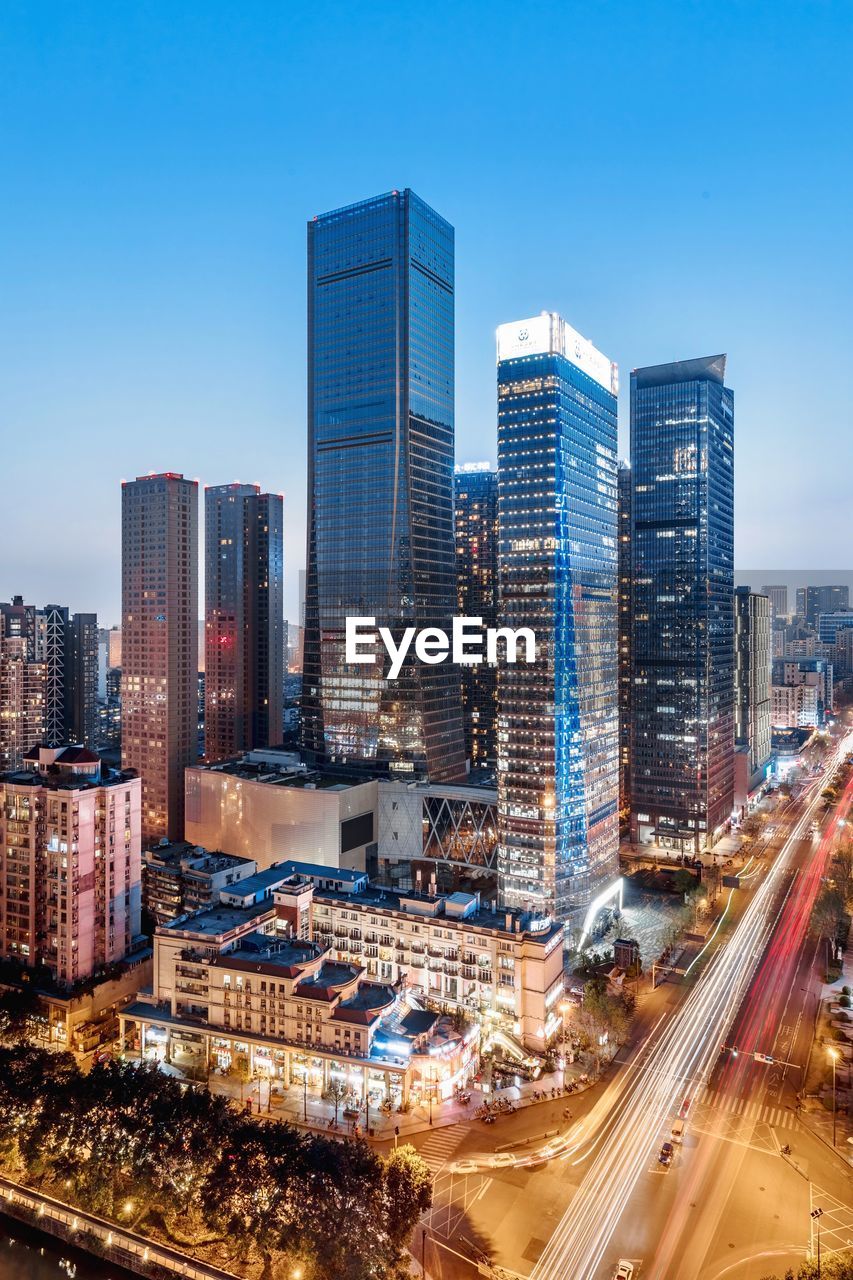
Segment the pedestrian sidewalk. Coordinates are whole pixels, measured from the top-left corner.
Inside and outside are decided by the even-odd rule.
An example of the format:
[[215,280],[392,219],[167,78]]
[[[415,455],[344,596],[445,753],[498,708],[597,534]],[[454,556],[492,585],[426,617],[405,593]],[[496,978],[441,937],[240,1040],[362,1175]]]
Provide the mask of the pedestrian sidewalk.
[[[433,1105],[431,1117],[429,1105],[413,1106],[409,1111],[385,1110],[371,1105],[366,1115],[362,1104],[357,1116],[345,1116],[343,1104],[339,1104],[336,1113],[335,1104],[295,1085],[288,1090],[261,1078],[242,1085],[237,1080],[212,1074],[206,1083],[211,1093],[226,1097],[238,1107],[252,1103],[252,1117],[284,1121],[309,1130],[348,1137],[369,1130],[369,1136],[380,1143],[470,1122],[485,1100],[504,1099],[517,1107],[530,1107],[563,1095],[565,1082],[576,1080],[583,1072],[579,1063],[540,1077],[537,1081],[486,1092],[476,1087],[469,1088],[470,1102],[464,1104],[455,1099]],[[168,1073],[201,1087],[205,1082],[191,1081],[170,1064]],[[596,1081],[592,1080],[578,1087],[582,1092]]]

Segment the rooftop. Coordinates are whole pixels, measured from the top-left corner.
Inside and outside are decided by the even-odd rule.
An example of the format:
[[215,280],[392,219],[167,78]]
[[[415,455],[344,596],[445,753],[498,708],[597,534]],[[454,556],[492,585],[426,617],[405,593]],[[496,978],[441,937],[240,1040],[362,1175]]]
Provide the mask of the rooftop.
[[[534,927],[537,918],[530,913],[508,908],[492,908],[481,903],[475,895],[456,893],[446,898],[441,895],[431,895],[414,891],[400,893],[369,883],[353,893],[326,887],[315,891],[315,902],[323,900],[344,903],[351,907],[358,906],[419,916],[418,906],[433,909],[423,913],[441,920],[444,925],[458,924],[463,929],[475,927],[488,929],[516,937],[532,936],[541,941],[547,941],[563,930],[563,925],[550,919],[544,927]],[[461,914],[459,908],[467,907],[473,900],[474,906],[465,915]],[[292,864],[297,872],[304,870],[304,864],[296,863]],[[448,902],[452,910],[445,910]]]
[[255,922],[266,911],[272,911],[272,905],[262,909],[256,904],[245,908],[220,904],[201,911],[191,916],[183,916],[160,927],[160,931],[168,931],[175,934],[203,935],[207,937],[214,938]]
[[204,765],[191,766],[207,773],[216,773],[267,785],[310,790],[333,791],[347,791],[351,786],[361,785],[370,779],[352,774],[330,773],[306,767],[293,753],[281,752],[281,760],[276,760],[273,752],[263,753],[263,758],[253,759],[247,757]]
[[720,384],[724,383],[726,367],[726,354],[720,354],[712,356],[678,361],[664,364],[635,369],[632,373],[632,378],[638,388],[657,387],[694,381],[712,381]]
[[210,851],[186,841],[161,841],[161,843],[143,851],[143,860],[158,862],[168,866],[181,867],[199,871],[214,872],[236,867],[253,865],[253,860],[217,851]]

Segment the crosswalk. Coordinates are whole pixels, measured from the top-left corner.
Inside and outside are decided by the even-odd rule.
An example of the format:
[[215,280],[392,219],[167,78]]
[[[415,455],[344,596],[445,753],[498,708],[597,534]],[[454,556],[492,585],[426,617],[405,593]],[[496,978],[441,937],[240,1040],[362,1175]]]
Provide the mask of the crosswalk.
[[756,1123],[766,1123],[773,1127],[791,1130],[796,1129],[796,1120],[793,1112],[787,1108],[765,1104],[741,1098],[731,1098],[716,1091],[706,1092],[702,1100],[702,1105],[716,1115],[722,1113]]
[[457,1149],[471,1128],[470,1124],[443,1127],[435,1130],[418,1149],[420,1154],[433,1173],[437,1173],[450,1158]]

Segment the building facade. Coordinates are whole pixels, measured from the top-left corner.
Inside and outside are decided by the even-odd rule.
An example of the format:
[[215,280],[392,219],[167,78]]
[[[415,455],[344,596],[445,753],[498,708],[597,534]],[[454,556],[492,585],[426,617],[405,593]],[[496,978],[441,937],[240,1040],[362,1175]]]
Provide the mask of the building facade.
[[[457,590],[457,611],[460,616],[481,618],[484,627],[494,627],[497,622],[498,587],[498,494],[497,473],[486,464],[474,464],[455,468],[455,511]],[[460,670],[466,754],[472,769],[494,769],[496,761],[497,666],[484,660],[476,664],[463,666]]]
[[732,391],[724,385],[725,355],[635,370],[631,378],[631,463],[633,478],[632,549],[634,595],[632,757],[632,840],[655,843],[684,852],[698,851],[713,844],[732,814],[734,765],[733,522],[734,412]]
[[233,757],[253,748],[278,745],[282,738],[284,673],[283,562],[283,500],[281,495],[261,494],[259,486],[238,483],[205,488],[205,697],[204,730],[205,756],[212,761]]
[[[834,705],[834,692],[833,669],[831,661],[822,657],[805,657],[794,659],[777,659],[773,661],[772,674],[773,724],[782,727],[804,727],[808,725],[823,726]],[[803,688],[813,690],[814,698],[809,694],[790,696],[776,692],[784,688],[791,689]]]
[[495,901],[498,896],[498,839],[497,788],[486,786],[444,783],[408,784],[395,780],[380,780],[378,787],[378,879],[398,891],[425,888],[432,882],[442,894],[462,890],[479,893],[484,900]]
[[221,891],[257,873],[257,864],[252,860],[221,853],[211,853],[186,841],[172,842],[164,840],[142,854],[143,905],[158,925],[165,924],[182,916],[191,915],[216,905]]
[[184,801],[184,769],[197,760],[198,710],[198,484],[174,472],[144,476],[122,486],[122,766],[136,769],[142,780],[142,838],[149,844],[162,837],[183,839]]
[[620,461],[618,468],[618,671],[619,693],[619,777],[620,797],[619,801],[620,831],[627,834],[630,829],[631,797],[631,758],[630,754],[631,734],[633,677],[632,669],[633,583],[631,556],[631,532],[632,482],[630,464]]
[[59,984],[69,987],[90,977],[104,966],[123,959],[140,942],[141,882],[140,779],[121,773],[103,774],[99,757],[84,747],[36,747],[27,753],[22,769],[0,775],[0,946],[3,956],[29,967],[47,966]]
[[770,598],[750,591],[748,587],[737,587],[734,596],[735,622],[734,636],[735,658],[735,745],[747,751],[748,784],[751,790],[766,773],[771,757],[771,698],[770,694],[772,667],[771,644],[772,612]]
[[809,627],[817,628],[819,615],[849,610],[849,586],[842,584],[835,585],[808,586],[797,591],[798,613],[802,608],[802,614]]
[[281,903],[271,896],[246,908],[222,902],[209,910],[157,929],[154,939],[154,971],[152,996],[120,1011],[121,1048],[201,1073],[242,1067],[250,1075],[302,1086],[304,1099],[326,1093],[332,1081],[343,1085],[343,1107],[370,1128],[370,1108],[384,1104],[407,1107],[411,1102],[440,1101],[468,1082],[478,1069],[478,1026],[455,1026],[450,1017],[420,1008],[401,983],[394,984],[371,980],[362,965],[339,962],[326,945],[293,931],[291,920],[294,900],[310,912],[312,881],[293,875]]
[[346,616],[373,617],[398,639],[406,626],[450,628],[456,595],[453,501],[454,419],[454,235],[452,227],[410,190],[394,192],[320,216],[308,224],[308,540],[301,732],[304,745],[318,761],[446,780],[465,775],[465,754],[458,672],[447,663],[428,665],[409,659],[395,682],[387,679],[381,659],[372,664],[346,664],[344,643]]
[[45,664],[28,657],[29,647],[26,638],[18,634],[4,634],[3,621],[0,617],[0,771],[19,768],[26,752],[43,738],[45,723],[45,703],[47,676]]
[[619,728],[618,705],[616,369],[611,362],[554,313],[498,328],[498,416],[500,625],[531,628],[537,640],[536,662],[502,663],[498,675],[498,762],[499,868],[502,896],[507,905],[566,920],[576,916],[618,873]]
[[97,615],[93,613],[79,614],[71,616],[68,625],[65,659],[66,675],[66,734],[64,741],[94,749],[99,740],[98,708],[99,694],[99,633]]
[[777,619],[786,620],[788,616],[788,588],[786,584],[763,585],[760,592],[769,599],[771,608],[772,617],[774,621]]
[[377,781],[355,774],[327,773],[306,768],[293,753],[254,751],[237,761],[208,766],[195,766],[186,770],[186,840],[197,846],[255,860],[262,869],[284,858],[300,858],[329,865],[363,869],[376,858]]

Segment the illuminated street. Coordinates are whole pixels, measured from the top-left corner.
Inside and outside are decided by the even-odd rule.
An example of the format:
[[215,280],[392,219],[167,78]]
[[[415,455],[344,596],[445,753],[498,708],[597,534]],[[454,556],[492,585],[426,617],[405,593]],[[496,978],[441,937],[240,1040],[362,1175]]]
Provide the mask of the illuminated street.
[[[807,981],[813,966],[815,943],[805,933],[829,849],[829,839],[813,837],[812,824],[821,806],[820,790],[833,775],[832,768],[791,805],[769,860],[745,866],[745,884],[754,885],[744,906],[730,908],[736,923],[694,978],[666,983],[642,1006],[649,1031],[584,1116],[548,1144],[546,1167],[525,1171],[534,1156],[525,1150],[512,1166],[481,1160],[473,1173],[466,1164],[474,1136],[464,1139],[453,1164],[443,1172],[436,1201],[449,1200],[456,1214],[433,1210],[436,1233],[474,1241],[500,1265],[538,1280],[575,1276],[580,1280],[605,1280],[621,1257],[632,1261],[657,1280],[710,1280],[723,1275],[748,1279],[767,1273],[769,1259],[783,1268],[806,1255],[811,1195],[836,1195],[844,1217],[844,1166],[795,1119],[796,1071],[753,1061],[752,1052],[802,1063],[808,1051],[814,1007]],[[661,1168],[656,1157],[683,1103],[689,1103],[685,1138],[668,1169]],[[467,1274],[463,1261],[436,1245],[442,1275]],[[849,782],[838,809],[844,814],[853,797],[853,783]],[[836,752],[834,770],[851,748],[848,737]],[[719,1053],[722,1044],[738,1047],[738,1055]],[[536,1228],[529,1217],[535,1203],[539,1208]],[[552,1225],[547,1240],[537,1223]],[[784,1145],[791,1146],[791,1158],[779,1154]]]

